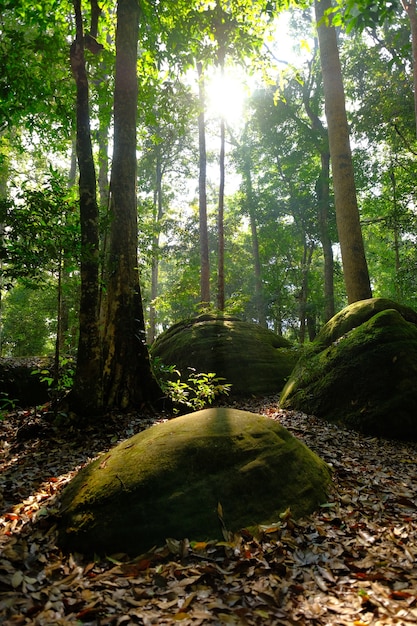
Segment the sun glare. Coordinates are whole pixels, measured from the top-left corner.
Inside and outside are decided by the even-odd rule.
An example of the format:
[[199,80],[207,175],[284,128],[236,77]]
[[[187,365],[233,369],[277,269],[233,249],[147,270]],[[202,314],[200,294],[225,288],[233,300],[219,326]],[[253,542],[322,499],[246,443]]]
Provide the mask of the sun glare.
[[231,125],[238,125],[242,118],[244,102],[247,97],[247,89],[244,84],[243,79],[234,69],[226,70],[223,76],[219,70],[211,77],[207,80],[206,87],[208,110],[211,115],[224,118],[227,123]]

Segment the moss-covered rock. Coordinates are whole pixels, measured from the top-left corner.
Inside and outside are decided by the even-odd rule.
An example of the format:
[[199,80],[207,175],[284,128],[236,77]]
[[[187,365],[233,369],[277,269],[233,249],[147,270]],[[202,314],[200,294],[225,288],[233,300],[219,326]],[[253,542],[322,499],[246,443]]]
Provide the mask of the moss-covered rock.
[[210,315],[206,314],[178,323],[160,335],[151,347],[151,356],[160,358],[165,365],[175,365],[182,374],[186,376],[188,368],[192,368],[199,372],[213,372],[232,385],[232,393],[239,395],[278,393],[283,387],[298,359],[298,354],[286,339],[256,324],[242,321],[234,317]]
[[233,532],[249,526],[277,521],[280,513],[290,507],[295,518],[310,513],[325,499],[331,475],[325,463],[277,422],[263,416],[228,408],[213,408],[186,415],[152,427],[120,444],[81,470],[64,491],[61,500],[60,543],[66,549],[84,552],[112,553],[121,551],[131,554],[138,554],[164,542],[166,538],[198,540],[222,538],[216,506],[221,503],[226,527]]
[[417,314],[413,310],[386,299],[370,299],[349,305],[327,323],[296,366],[281,395],[281,407],[300,410],[369,434],[400,439],[417,440]]

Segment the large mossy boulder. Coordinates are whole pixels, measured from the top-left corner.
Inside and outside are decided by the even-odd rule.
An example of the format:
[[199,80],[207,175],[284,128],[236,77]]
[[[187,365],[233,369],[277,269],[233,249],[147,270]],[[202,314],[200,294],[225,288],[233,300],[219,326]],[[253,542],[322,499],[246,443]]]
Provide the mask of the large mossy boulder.
[[298,354],[289,341],[273,332],[254,323],[242,321],[233,317],[205,314],[176,324],[159,336],[151,347],[152,356],[157,357],[166,365],[174,365],[186,377],[189,367],[197,372],[213,372],[232,385],[231,394],[242,395],[257,395],[280,392],[283,387],[298,359]]
[[155,545],[163,545],[167,538],[198,540],[222,538],[218,514],[218,502],[222,506],[225,526],[232,531],[279,520],[279,515],[289,507],[294,517],[307,515],[325,500],[331,474],[325,463],[277,422],[263,416],[228,408],[212,408],[179,417],[167,422],[153,426],[118,445],[81,470],[62,493],[59,538],[63,549],[87,553],[106,553],[125,552],[131,555],[143,553]]
[[355,302],[344,309],[328,322],[300,359],[282,393],[280,404],[282,408],[300,410],[371,435],[400,439],[417,440],[417,312],[387,299],[378,298]]

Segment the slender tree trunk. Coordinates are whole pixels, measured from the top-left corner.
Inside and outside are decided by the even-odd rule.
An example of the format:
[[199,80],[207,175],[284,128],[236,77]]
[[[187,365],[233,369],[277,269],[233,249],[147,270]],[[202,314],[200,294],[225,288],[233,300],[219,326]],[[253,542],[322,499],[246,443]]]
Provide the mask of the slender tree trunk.
[[63,323],[64,300],[63,297],[63,252],[61,248],[59,251],[58,266],[57,296],[57,327],[55,343],[54,366],[53,378],[55,383],[57,383],[59,378],[59,369],[61,352],[64,344]]
[[[7,184],[9,173],[9,166],[8,159],[5,155],[0,165],[0,200],[7,200],[8,191]],[[3,309],[3,289],[4,283],[2,269],[3,271],[3,259],[0,257],[0,357],[2,356],[3,342],[3,325],[2,321]],[[3,244],[3,238],[5,234],[5,224],[0,222],[0,244]]]
[[108,137],[109,129],[107,125],[101,124],[98,133],[98,150],[99,148],[98,165],[99,168],[98,179],[100,206],[104,209],[108,208],[109,198],[109,185],[108,150]]
[[225,243],[224,230],[224,205],[225,183],[225,121],[223,117],[220,122],[220,153],[219,157],[220,173],[218,212],[218,272],[217,295],[217,307],[219,311],[224,311],[225,307],[225,286],[224,263],[224,247]]
[[207,306],[210,304],[210,275],[209,254],[207,212],[206,173],[207,167],[205,128],[205,91],[203,67],[200,61],[197,65],[199,84],[199,114],[198,118],[199,140],[199,223],[200,245],[200,290],[201,304]]
[[[109,158],[108,154],[109,144],[109,132],[111,124],[111,108],[108,85],[108,78],[109,70],[107,61],[103,60],[100,64],[100,77],[95,84],[99,100],[99,126],[97,134],[98,152],[98,177],[99,199],[100,206],[102,211],[108,209],[109,201]],[[113,43],[111,35],[107,35],[106,42],[110,47]]]
[[340,243],[346,290],[349,303],[372,297],[371,289],[363,242],[358,209],[348,126],[345,105],[345,98],[335,28],[326,23],[325,11],[331,8],[331,0],[315,0],[315,8],[318,32],[328,130],[335,199],[337,225]]
[[246,185],[246,195],[247,211],[249,216],[250,222],[255,279],[255,304],[259,325],[266,327],[266,318],[264,301],[262,275],[261,266],[257,225],[254,203],[254,197],[252,184],[251,167],[250,157],[248,155],[245,160],[243,175]]
[[157,400],[162,397],[160,389],[152,375],[146,343],[142,301],[139,284],[137,249],[136,157],[137,77],[136,73],[139,15],[140,10],[137,0],[119,0],[117,10],[116,59],[114,102],[114,148],[111,178],[111,220],[107,277],[106,313],[104,323],[104,366],[103,379],[105,407],[123,409],[139,407],[145,402]]
[[71,409],[80,415],[96,415],[102,412],[101,359],[101,347],[98,320],[99,283],[99,239],[98,210],[96,194],[96,178],[91,141],[89,105],[89,89],[84,56],[84,38],[81,7],[81,0],[74,0],[76,23],[76,37],[71,47],[70,57],[72,73],[75,79],[77,90],[76,118],[77,124],[76,142],[79,173],[79,194],[81,237],[81,289],[79,323],[79,337],[75,378],[70,400]]
[[259,243],[256,217],[253,208],[249,212],[252,244],[252,250],[254,262],[255,282],[255,297],[258,322],[262,327],[267,327],[263,292],[263,288],[261,267],[259,247]]
[[312,258],[314,250],[314,246],[309,246],[305,239],[303,248],[302,271],[302,275],[301,288],[299,296],[299,308],[300,328],[299,341],[302,345],[305,341],[307,325],[307,309],[308,293],[309,289],[308,285],[308,281]]
[[155,301],[158,295],[159,269],[159,243],[160,239],[159,228],[163,213],[162,190],[162,170],[159,146],[157,150],[154,202],[154,221],[155,233],[152,243],[151,287],[151,300],[149,308],[149,320],[147,338],[150,345],[156,337],[156,316]]
[[[68,275],[67,268],[68,262],[65,257],[64,250],[61,250],[58,266],[57,306],[57,332],[55,350],[55,374],[57,378],[59,374],[59,367],[60,357],[65,349],[66,345],[66,339],[69,328],[69,312],[66,294],[66,278]],[[76,183],[77,160],[76,145],[76,141],[72,141],[72,145],[69,174],[68,175],[68,187],[71,189]]]
[[417,135],[417,17],[416,0],[402,0],[402,5],[409,18],[411,35],[412,51],[413,79],[414,101],[415,115],[416,133]]
[[303,101],[306,112],[310,120],[311,126],[320,155],[321,169],[319,177],[316,184],[316,192],[317,196],[319,229],[324,261],[324,295],[325,302],[324,317],[326,322],[335,314],[334,291],[334,261],[332,243],[329,233],[330,191],[330,158],[328,132],[324,126],[322,121],[311,105],[311,91],[313,80],[314,57],[318,51],[317,42],[315,42],[315,49],[313,58],[310,64],[310,71],[308,79],[304,84],[303,95]]
[[330,155],[326,150],[321,153],[321,171],[320,176],[317,182],[317,193],[320,234],[324,260],[324,290],[325,304],[324,317],[326,322],[335,315],[334,286],[334,263],[332,243],[329,233],[329,217],[330,195],[329,183],[330,173]]

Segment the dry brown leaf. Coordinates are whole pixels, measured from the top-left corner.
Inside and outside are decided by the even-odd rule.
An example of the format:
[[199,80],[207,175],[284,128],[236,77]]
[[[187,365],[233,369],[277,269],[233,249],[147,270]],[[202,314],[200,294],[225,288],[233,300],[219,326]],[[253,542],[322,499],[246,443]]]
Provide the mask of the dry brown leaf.
[[155,418],[143,420],[140,415],[118,416],[107,431],[84,433],[77,444],[57,433],[52,439],[17,442],[15,437],[18,427],[31,415],[17,414],[0,424],[0,502],[4,508],[0,523],[0,622],[6,626],[25,624],[66,626],[82,622],[91,626],[112,626],[127,624],[231,624],[252,626],[257,624],[335,626],[406,626],[417,623],[417,520],[415,486],[417,482],[417,445],[365,437],[300,413],[280,411],[274,398],[240,404],[239,408],[265,414],[280,421],[333,467],[334,490],[325,506],[309,518],[295,522],[287,516],[264,528],[257,539],[246,531],[239,535],[228,535],[224,542],[169,541],[168,545],[148,557],[130,560],[123,554],[109,561],[84,561],[80,555],[63,556],[56,545],[56,529],[49,518],[56,495],[80,467],[99,454],[107,451],[111,445],[154,423]]

